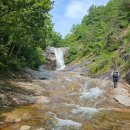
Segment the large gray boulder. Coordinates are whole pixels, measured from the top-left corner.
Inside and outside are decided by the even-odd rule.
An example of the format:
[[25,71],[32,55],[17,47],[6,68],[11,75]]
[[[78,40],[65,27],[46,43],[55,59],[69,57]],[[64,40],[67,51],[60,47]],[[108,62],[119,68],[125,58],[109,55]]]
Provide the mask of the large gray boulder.
[[49,69],[55,70],[56,66],[56,58],[54,53],[49,47],[46,49],[45,56],[48,61],[47,65]]

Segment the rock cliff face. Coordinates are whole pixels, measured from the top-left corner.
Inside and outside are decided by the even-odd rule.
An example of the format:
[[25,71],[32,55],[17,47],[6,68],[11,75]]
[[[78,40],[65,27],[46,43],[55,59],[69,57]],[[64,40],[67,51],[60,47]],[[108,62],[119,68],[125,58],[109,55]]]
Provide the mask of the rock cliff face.
[[51,48],[47,48],[45,54],[46,59],[48,60],[48,64],[47,65],[49,69],[55,70],[56,68],[56,58],[54,52],[49,49]]

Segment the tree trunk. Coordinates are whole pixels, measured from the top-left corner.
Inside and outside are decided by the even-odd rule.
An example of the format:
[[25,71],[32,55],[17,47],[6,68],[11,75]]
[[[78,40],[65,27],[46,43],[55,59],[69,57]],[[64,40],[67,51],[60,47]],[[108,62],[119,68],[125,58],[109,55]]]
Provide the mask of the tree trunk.
[[12,51],[9,51],[8,56],[9,58],[12,53],[16,45],[13,45],[12,49],[9,49]]
[[18,50],[16,56],[16,60],[19,52],[20,52],[22,45],[23,44],[21,44]]

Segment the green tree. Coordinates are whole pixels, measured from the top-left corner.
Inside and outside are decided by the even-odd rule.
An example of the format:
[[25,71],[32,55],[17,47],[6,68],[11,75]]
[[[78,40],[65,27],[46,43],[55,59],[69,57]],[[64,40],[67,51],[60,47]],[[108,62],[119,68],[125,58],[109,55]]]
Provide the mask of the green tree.
[[36,67],[37,66],[42,62],[43,62],[39,56],[39,51],[38,47],[45,49],[46,45],[47,33],[47,26],[46,21],[48,18],[48,13],[52,7],[53,2],[52,4],[51,0],[38,0],[40,1],[32,0],[19,0],[21,1],[13,0],[9,0],[11,1],[5,0],[1,0],[0,3],[0,18],[1,16],[0,23],[0,55],[0,63],[1,61],[0,66],[1,69],[5,67],[6,68],[10,67],[16,69],[14,68],[19,68],[24,65],[28,65],[32,67]]

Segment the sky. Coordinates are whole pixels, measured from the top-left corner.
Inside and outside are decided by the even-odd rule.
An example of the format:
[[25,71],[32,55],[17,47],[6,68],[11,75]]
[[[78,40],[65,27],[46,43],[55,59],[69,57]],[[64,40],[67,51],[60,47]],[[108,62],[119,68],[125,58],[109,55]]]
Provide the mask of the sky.
[[72,25],[81,23],[81,22],[83,18],[87,13],[88,9],[92,6],[90,5],[97,5],[95,6],[103,5],[107,4],[109,0],[55,0],[54,6],[52,10],[51,9],[52,21],[54,23],[54,27],[55,31],[60,33],[62,36],[63,37],[69,33],[72,27]]

